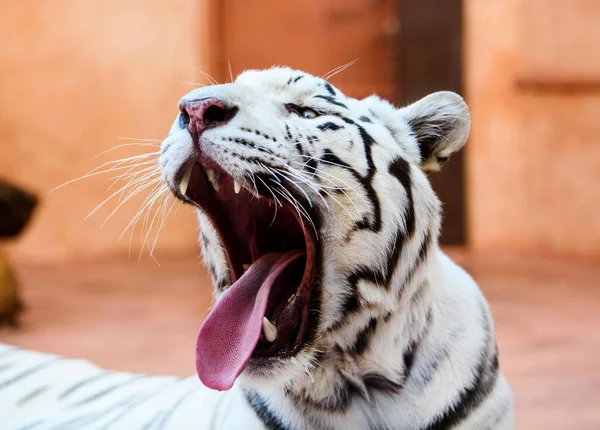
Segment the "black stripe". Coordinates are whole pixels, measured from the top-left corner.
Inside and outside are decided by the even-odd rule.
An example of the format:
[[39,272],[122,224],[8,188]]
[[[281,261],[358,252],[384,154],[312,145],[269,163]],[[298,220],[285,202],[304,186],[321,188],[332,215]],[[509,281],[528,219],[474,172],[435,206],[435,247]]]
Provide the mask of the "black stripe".
[[163,393],[169,387],[186,380],[178,379],[177,380],[168,382],[162,386],[148,393],[133,393],[102,410],[98,411],[74,418],[58,427],[56,430],[62,430],[66,428],[87,428],[94,422],[105,419],[107,415],[119,409],[122,410],[107,421],[100,429],[103,430],[109,430],[113,428],[113,424],[128,414],[139,404],[151,398]]
[[341,302],[340,306],[341,310],[341,317],[326,328],[326,331],[329,332],[338,330],[343,324],[346,320],[348,316],[357,312],[361,308],[360,304],[360,299],[358,293],[357,286],[358,278],[356,275],[352,275],[352,277],[348,279],[350,290],[349,294],[344,295]]
[[[372,221],[369,221],[368,214],[361,220],[355,223],[354,231],[359,230],[368,229],[378,233],[381,228],[381,209],[378,196],[372,185],[372,180],[376,173],[376,169],[372,158],[371,149],[375,141],[361,126],[357,125],[365,150],[365,156],[367,160],[367,175],[364,177],[360,174],[348,164],[343,161],[338,157],[329,149],[325,149],[320,159],[328,163],[338,164],[350,172],[355,179],[361,184],[372,206]],[[348,120],[353,124],[352,120]],[[346,239],[349,240],[350,236]]]
[[322,131],[333,130],[331,131],[336,131],[343,128],[344,127],[339,125],[332,122],[330,121],[323,124],[317,126],[318,129]]
[[[112,418],[112,419],[105,423],[101,430],[109,430],[115,427],[112,425],[124,417],[140,404],[155,396],[162,394],[168,387],[173,386],[185,381],[185,379],[177,379],[179,380],[172,381],[157,389],[148,393],[134,395],[128,398],[121,406],[127,406],[126,408]],[[181,400],[187,397],[187,395],[196,389],[192,388],[182,396]],[[171,414],[175,407],[180,406],[179,400],[171,410]],[[100,413],[98,417],[103,417],[106,413]],[[172,415],[168,413],[167,417],[162,417],[166,419]],[[119,406],[117,403],[111,410]],[[164,423],[161,419],[161,423],[164,424]]]
[[17,401],[16,404],[19,407],[21,407],[25,405],[25,404],[39,396],[41,394],[47,391],[50,387],[46,385],[37,388],[32,391]]
[[476,377],[474,382],[469,386],[462,389],[457,399],[436,419],[423,429],[426,430],[443,430],[452,428],[469,416],[471,412],[479,406],[487,397],[491,392],[496,382],[498,371],[498,358],[496,345],[493,341],[492,335],[486,313],[484,313],[485,322],[484,322],[487,335],[476,371]]
[[366,349],[369,343],[370,339],[375,331],[377,326],[377,318],[371,318],[368,325],[359,332],[353,344],[346,351],[350,356],[355,357],[361,355]]
[[[281,154],[276,154],[271,150],[262,146],[258,145],[251,141],[241,138],[237,138],[229,137],[227,138],[223,138],[223,141],[227,141],[237,143],[254,149],[260,152],[266,153],[272,156],[277,156],[281,157]],[[270,138],[269,136],[265,135],[262,137]],[[261,133],[258,130],[257,133]]]
[[318,165],[318,163],[317,159],[313,158],[310,158],[303,166],[303,168],[307,167],[311,169],[311,172],[310,172],[312,175],[316,174]]
[[368,117],[364,116],[360,116],[359,119],[360,120],[367,123],[372,123],[372,122]]
[[372,156],[372,147],[376,142],[362,126],[356,124],[363,142],[368,169],[367,174],[363,181],[363,185],[366,191],[368,199],[370,200],[373,205],[373,223],[372,223],[358,222],[356,226],[357,229],[369,229],[375,232],[379,232],[381,229],[381,208],[378,196],[372,185],[373,179],[376,173],[375,165]]
[[210,245],[210,241],[208,237],[204,232],[201,232],[200,236],[201,244],[205,247],[209,247]]
[[363,377],[363,381],[368,391],[375,391],[384,392],[390,394],[397,394],[403,389],[404,385],[403,381],[399,382],[394,381],[390,379],[383,375],[375,373],[368,373]]
[[405,223],[406,229],[405,233],[407,239],[413,236],[416,228],[416,222],[412,189],[412,184],[410,172],[410,164],[402,158],[397,158],[389,165],[389,172],[392,176],[396,177],[406,191],[407,195],[408,204],[405,210]]
[[124,408],[126,409],[111,419],[102,427],[99,429],[107,429],[110,424],[114,421],[130,411],[129,407],[140,401],[140,398],[145,398],[138,393],[135,393],[119,401],[100,411],[95,411],[82,415],[74,417],[52,428],[52,430],[77,429],[89,428],[92,423],[105,419],[110,413],[119,408]]
[[352,386],[350,382],[344,379],[344,385],[335,385],[333,394],[322,399],[314,399],[309,396],[291,392],[285,393],[297,404],[302,405],[307,408],[314,409],[326,412],[346,410],[350,404],[352,396],[358,390]]
[[18,429],[19,430],[31,430],[43,424],[44,422],[44,420],[37,420],[23,426]]
[[294,79],[293,80],[294,83],[298,83],[297,82],[304,77],[304,75],[301,75],[299,76]]
[[298,141],[296,141],[296,145],[295,146],[299,154],[303,156],[306,155],[305,151],[304,151],[302,146],[300,142]]
[[133,375],[128,379],[121,381],[103,389],[100,391],[77,402],[72,406],[79,406],[90,402],[96,400],[109,394],[118,389],[125,387],[146,377],[145,375]]
[[6,380],[0,382],[0,390],[16,382],[18,382],[27,377],[31,376],[50,365],[55,363],[61,360],[60,356],[48,360],[22,372],[13,377]]
[[336,100],[334,97],[325,95],[317,95],[314,97],[323,99],[334,105],[347,109],[348,109],[347,105],[344,104]]
[[255,391],[245,390],[244,393],[245,397],[249,404],[256,414],[257,416],[268,430],[285,430],[288,428],[283,423],[280,418],[271,411],[268,406],[268,402]]
[[431,230],[429,228],[426,232],[418,254],[417,258],[411,267],[404,282],[402,288],[398,292],[398,296],[401,296],[404,290],[404,287],[409,284],[426,259],[433,239]]
[[333,87],[327,82],[324,85],[327,90],[330,94],[331,96],[335,96],[336,94],[336,93]]

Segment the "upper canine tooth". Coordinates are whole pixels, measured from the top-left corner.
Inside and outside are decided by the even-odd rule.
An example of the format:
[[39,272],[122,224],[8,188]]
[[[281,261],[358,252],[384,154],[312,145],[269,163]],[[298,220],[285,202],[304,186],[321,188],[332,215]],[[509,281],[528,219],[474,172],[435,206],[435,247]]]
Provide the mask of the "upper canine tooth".
[[243,270],[246,271],[247,271],[250,266],[250,264],[243,264],[242,267],[243,265]]
[[183,174],[179,184],[179,186],[181,194],[185,196],[187,191],[192,171],[194,166],[194,162],[190,162],[186,167]]
[[214,170],[210,168],[207,168],[206,170],[205,168],[206,174],[214,190],[218,192],[219,190],[219,185],[217,180],[216,179]]
[[236,181],[234,179],[234,190],[237,195],[239,193],[241,188],[241,184],[240,184]]
[[210,168],[206,168],[208,169],[205,169],[208,179],[212,182],[213,181],[215,177],[214,170]]
[[265,339],[269,342],[274,342],[277,337],[277,328],[265,317],[263,317],[262,326],[262,332],[264,335]]

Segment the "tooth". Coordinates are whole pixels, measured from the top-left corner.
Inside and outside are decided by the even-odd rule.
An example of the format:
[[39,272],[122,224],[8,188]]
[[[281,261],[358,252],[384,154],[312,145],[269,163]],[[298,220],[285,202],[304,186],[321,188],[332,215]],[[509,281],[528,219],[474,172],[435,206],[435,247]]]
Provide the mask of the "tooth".
[[188,188],[189,182],[194,165],[194,164],[195,163],[191,162],[186,167],[183,175],[180,182],[179,186],[181,194],[185,196]]
[[262,331],[266,340],[269,342],[274,342],[277,337],[277,328],[265,317],[263,317],[262,327]]
[[250,264],[243,264],[243,270],[246,271],[247,271],[250,266]]
[[294,293],[293,295],[292,295],[287,299],[287,303],[289,303],[294,299],[295,295]]
[[214,181],[215,177],[214,170],[210,168],[206,168],[208,169],[205,169],[208,179],[212,182]]
[[239,193],[241,189],[241,185],[236,181],[234,179],[234,190],[237,195]]
[[216,179],[214,170],[210,168],[206,168],[205,171],[208,179],[212,186],[214,190],[218,192],[219,191],[219,187],[218,180]]

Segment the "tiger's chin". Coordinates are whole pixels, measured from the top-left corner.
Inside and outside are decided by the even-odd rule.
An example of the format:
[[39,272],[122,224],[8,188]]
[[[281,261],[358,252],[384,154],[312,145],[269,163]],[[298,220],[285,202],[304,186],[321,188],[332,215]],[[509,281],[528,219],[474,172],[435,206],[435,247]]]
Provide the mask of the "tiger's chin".
[[211,389],[228,390],[242,373],[246,382],[255,385],[266,378],[272,378],[278,374],[294,375],[293,367],[303,368],[298,364],[300,356],[308,359],[306,351],[315,339],[319,305],[317,228],[303,217],[304,208],[288,203],[283,194],[279,199],[269,190],[242,178],[235,179],[214,160],[202,154],[182,165],[178,177],[179,190],[174,190],[184,201],[194,204],[209,219],[221,242],[227,260],[231,285],[223,285],[216,304],[198,334],[196,348],[198,376]]

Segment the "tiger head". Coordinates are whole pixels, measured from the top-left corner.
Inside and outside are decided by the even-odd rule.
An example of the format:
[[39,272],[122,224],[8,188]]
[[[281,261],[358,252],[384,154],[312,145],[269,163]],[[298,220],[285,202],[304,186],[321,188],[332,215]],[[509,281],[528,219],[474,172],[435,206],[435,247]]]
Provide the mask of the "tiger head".
[[160,167],[164,179],[178,199],[197,207],[203,258],[215,286],[215,306],[197,335],[197,369],[200,379],[210,388],[222,390],[230,388],[241,374],[242,385],[281,384],[289,386],[328,356],[356,348],[356,337],[376,318],[388,318],[405,306],[404,294],[418,278],[436,244],[440,221],[440,204],[424,172],[437,169],[465,144],[470,126],[468,108],[460,96],[450,92],[437,92],[407,107],[397,108],[373,95],[361,100],[348,97],[325,80],[286,67],[244,72],[233,83],[209,86],[191,91],[179,101],[179,114],[161,148]]

